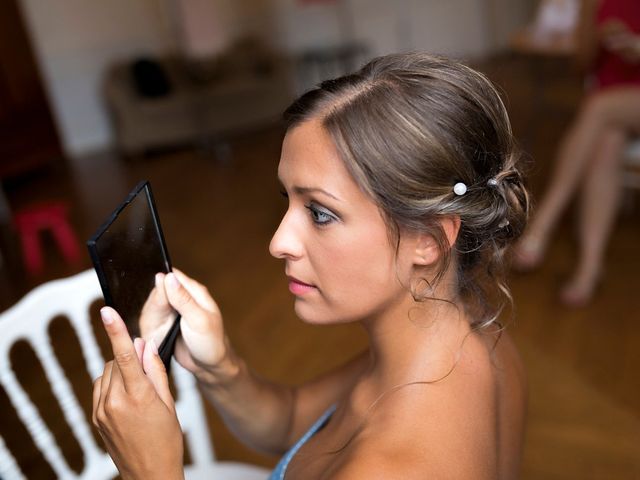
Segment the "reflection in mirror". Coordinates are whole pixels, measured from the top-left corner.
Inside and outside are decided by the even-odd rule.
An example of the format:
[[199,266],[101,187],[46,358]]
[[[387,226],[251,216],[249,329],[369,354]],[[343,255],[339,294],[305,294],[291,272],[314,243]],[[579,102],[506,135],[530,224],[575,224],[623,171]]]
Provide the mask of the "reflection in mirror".
[[147,341],[153,339],[158,347],[166,336],[176,317],[176,312],[169,306],[162,284],[159,289],[156,285],[150,293],[141,310],[136,327],[138,328],[138,334]]

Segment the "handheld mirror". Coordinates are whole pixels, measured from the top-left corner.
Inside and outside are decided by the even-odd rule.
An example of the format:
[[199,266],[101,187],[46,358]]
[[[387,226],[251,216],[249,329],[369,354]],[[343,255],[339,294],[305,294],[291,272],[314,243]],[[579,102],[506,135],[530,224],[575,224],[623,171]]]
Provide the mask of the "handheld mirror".
[[132,338],[142,337],[146,340],[154,339],[158,347],[159,354],[168,370],[179,329],[180,316],[171,309],[159,313],[153,303],[155,293],[155,274],[161,272],[167,273],[171,271],[171,266],[149,182],[145,181],[139,183],[97,231],[86,243],[102,289],[106,305],[115,309],[122,317]]

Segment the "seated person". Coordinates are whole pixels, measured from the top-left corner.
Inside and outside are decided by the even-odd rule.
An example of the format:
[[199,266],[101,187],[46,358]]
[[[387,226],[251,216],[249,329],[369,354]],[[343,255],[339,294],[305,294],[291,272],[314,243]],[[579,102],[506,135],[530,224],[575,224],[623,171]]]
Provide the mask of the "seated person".
[[[271,255],[283,260],[297,315],[308,324],[325,325],[358,322],[369,336],[369,349],[343,366],[299,387],[280,386],[255,375],[235,352],[225,334],[221,313],[207,289],[179,271],[159,276],[145,313],[161,321],[175,310],[181,314],[181,335],[174,350],[177,361],[195,375],[205,394],[234,433],[246,443],[266,452],[284,455],[271,478],[304,479],[436,478],[517,479],[523,439],[526,397],[525,376],[516,348],[497,319],[509,296],[504,281],[504,252],[524,228],[529,202],[518,167],[507,113],[494,87],[484,76],[458,63],[420,53],[391,55],[374,59],[357,73],[325,82],[300,98],[284,113],[287,124],[278,173],[289,206],[270,244]],[[94,385],[94,421],[124,479],[182,478],[183,443],[166,375],[154,339],[131,341],[119,314],[106,306],[101,313],[115,356]]]
[[636,0],[584,0],[579,31],[579,59],[588,72],[588,77],[592,82],[578,114],[562,142],[550,184],[526,232],[515,249],[514,266],[522,270],[535,269],[542,261],[554,229],[572,197],[580,191],[578,219],[578,262],[570,278],[560,292],[560,299],[569,306],[583,306],[590,302],[602,273],[606,247],[620,202],[621,186],[620,177],[623,154],[630,138],[640,134],[640,2]]

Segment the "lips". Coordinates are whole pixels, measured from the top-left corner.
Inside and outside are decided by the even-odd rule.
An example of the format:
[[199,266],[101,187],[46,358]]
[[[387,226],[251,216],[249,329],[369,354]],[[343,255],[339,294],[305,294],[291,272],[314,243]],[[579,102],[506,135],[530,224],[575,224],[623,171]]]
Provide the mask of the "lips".
[[314,286],[301,281],[292,276],[288,276],[289,284],[288,283],[289,289],[294,295],[303,295],[318,289]]

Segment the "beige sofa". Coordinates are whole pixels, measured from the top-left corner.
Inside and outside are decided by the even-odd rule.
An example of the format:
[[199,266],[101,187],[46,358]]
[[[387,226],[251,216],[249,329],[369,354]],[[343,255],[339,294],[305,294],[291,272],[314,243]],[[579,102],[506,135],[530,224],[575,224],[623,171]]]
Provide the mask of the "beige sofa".
[[291,65],[287,60],[252,46],[242,45],[209,62],[191,63],[175,58],[160,58],[159,62],[167,73],[171,86],[171,92],[165,96],[150,98],[141,97],[135,89],[129,61],[114,65],[107,71],[104,87],[105,100],[111,117],[118,148],[126,156],[141,154],[150,149],[216,140],[230,133],[262,126],[279,121],[281,114],[293,97],[293,82]]

